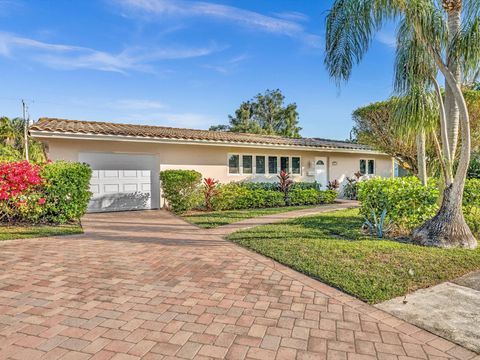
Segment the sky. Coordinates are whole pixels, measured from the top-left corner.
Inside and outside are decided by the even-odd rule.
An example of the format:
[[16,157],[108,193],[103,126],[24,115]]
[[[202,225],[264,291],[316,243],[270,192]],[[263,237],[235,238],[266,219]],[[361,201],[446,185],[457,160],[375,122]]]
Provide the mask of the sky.
[[302,136],[342,139],[348,139],[353,123],[350,115],[357,107],[388,98],[392,93],[394,46],[394,28],[381,29],[361,64],[355,67],[352,78],[339,88],[329,77],[324,65],[325,18],[333,1],[329,0],[116,0],[0,0],[0,116],[21,117],[21,98],[26,100],[32,121],[47,117],[207,129],[212,125],[225,124],[241,103],[268,89],[280,89],[288,101],[297,103]]

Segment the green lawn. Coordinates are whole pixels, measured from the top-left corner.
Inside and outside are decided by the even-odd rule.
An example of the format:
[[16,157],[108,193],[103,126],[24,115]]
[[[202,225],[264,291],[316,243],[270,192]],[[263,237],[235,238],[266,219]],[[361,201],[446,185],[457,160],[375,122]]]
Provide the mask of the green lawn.
[[251,209],[221,211],[207,212],[196,212],[183,215],[183,218],[187,221],[196,225],[202,228],[214,228],[247,219],[267,215],[311,208],[318,207],[319,205],[313,206],[301,206],[281,207],[273,208]]
[[236,243],[274,259],[292,268],[340,289],[370,303],[376,303],[406,294],[416,289],[430,286],[462,275],[480,268],[480,248],[474,251],[458,249],[450,250],[412,245],[368,237],[360,231],[363,220],[358,214],[358,209],[333,212],[294,220],[278,224],[261,226],[231,234],[228,238]]
[[84,232],[79,224],[68,225],[62,225],[56,226],[46,225],[24,226],[0,226],[0,241],[7,240],[41,237],[64,235],[80,234]]

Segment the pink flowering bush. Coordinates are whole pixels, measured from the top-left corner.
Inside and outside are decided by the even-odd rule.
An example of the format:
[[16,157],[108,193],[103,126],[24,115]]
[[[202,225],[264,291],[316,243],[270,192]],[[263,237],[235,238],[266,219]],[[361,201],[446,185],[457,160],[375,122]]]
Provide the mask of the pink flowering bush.
[[89,191],[89,185],[91,170],[88,165],[76,163],[58,162],[50,162],[44,165],[36,165],[23,160],[22,162],[6,162],[0,163],[0,222],[7,223],[17,222],[38,223],[63,223],[77,220],[84,214],[91,195]]
[[34,222],[41,216],[43,206],[45,202],[40,190],[44,181],[40,175],[41,167],[30,163],[26,161],[20,162],[10,162],[0,163],[0,221],[7,222],[23,219]]

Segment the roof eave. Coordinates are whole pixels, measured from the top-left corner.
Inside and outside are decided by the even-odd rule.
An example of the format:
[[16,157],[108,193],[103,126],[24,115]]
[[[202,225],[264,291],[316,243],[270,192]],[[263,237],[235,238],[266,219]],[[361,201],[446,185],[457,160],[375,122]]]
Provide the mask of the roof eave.
[[97,141],[102,140],[112,141],[131,142],[156,143],[188,145],[230,146],[248,148],[257,148],[288,149],[305,150],[327,152],[352,153],[361,153],[375,155],[382,155],[387,156],[389,155],[375,150],[361,149],[352,149],[336,147],[327,147],[300,145],[291,145],[245,142],[241,142],[214,140],[205,140],[181,138],[148,137],[124,135],[112,135],[88,133],[76,133],[34,130],[29,131],[32,137],[40,139],[63,139],[86,140],[93,140]]

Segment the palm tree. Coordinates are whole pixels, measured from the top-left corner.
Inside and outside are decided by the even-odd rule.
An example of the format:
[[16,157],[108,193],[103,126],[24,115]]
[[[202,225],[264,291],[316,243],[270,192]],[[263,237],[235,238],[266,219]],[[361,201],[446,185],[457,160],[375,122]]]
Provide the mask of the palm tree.
[[[397,95],[409,97],[415,101],[407,101],[402,111],[418,119],[422,119],[417,107],[425,108],[429,103],[434,105],[434,113],[439,122],[440,136],[433,132],[445,184],[440,209],[436,215],[414,231],[413,236],[420,244],[447,247],[476,248],[477,242],[465,221],[462,210],[462,200],[471,147],[469,114],[462,91],[462,74],[477,72],[480,61],[480,0],[336,0],[327,18],[326,64],[331,76],[339,82],[349,80],[354,64],[361,61],[376,33],[388,21],[398,21],[396,61],[394,89]],[[438,81],[439,76],[445,80],[445,90],[443,94]],[[462,145],[457,152],[458,142]],[[454,166],[458,156],[458,166]]]

